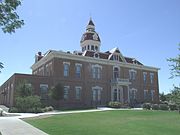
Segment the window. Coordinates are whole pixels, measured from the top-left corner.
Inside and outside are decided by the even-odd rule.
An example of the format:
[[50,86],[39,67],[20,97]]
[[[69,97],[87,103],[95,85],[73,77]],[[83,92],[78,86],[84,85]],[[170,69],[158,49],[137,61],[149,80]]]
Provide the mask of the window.
[[102,88],[98,86],[94,87],[92,89],[92,95],[93,101],[101,101],[101,94]]
[[102,66],[97,65],[93,65],[92,68],[92,75],[93,79],[100,79],[101,77],[101,72]]
[[69,93],[69,86],[64,86],[64,98],[65,100],[68,99]]
[[94,45],[91,45],[91,50],[94,51]]
[[143,72],[143,80],[145,84],[147,81],[147,72]]
[[98,51],[98,46],[95,46],[95,51]]
[[113,55],[113,60],[118,61],[119,61],[119,56],[117,55]]
[[135,100],[137,95],[136,92],[137,94],[137,90],[133,88],[130,90],[130,100]]
[[147,100],[148,98],[148,90],[144,90],[144,100]]
[[88,48],[88,51],[90,49],[89,44],[87,48]]
[[76,93],[75,97],[78,101],[79,100],[81,99],[81,95],[82,87],[75,87],[75,95]]
[[40,84],[40,95],[42,100],[47,100],[48,98],[48,84]]
[[129,76],[130,80],[135,80],[136,76],[136,72],[137,73],[135,70],[131,69],[130,71],[129,69]]
[[113,78],[115,79],[119,78],[119,68],[118,67],[114,67],[113,74]]
[[150,95],[151,97],[151,101],[154,101],[154,92],[156,91],[152,90],[151,91]]
[[64,66],[64,77],[70,76],[69,75],[69,69],[70,63],[66,63],[65,61]]
[[75,67],[76,68],[75,71],[76,69],[75,74],[76,78],[80,78],[81,76],[81,70],[82,64],[76,64]]
[[150,73],[150,83],[153,84],[154,80],[154,73]]

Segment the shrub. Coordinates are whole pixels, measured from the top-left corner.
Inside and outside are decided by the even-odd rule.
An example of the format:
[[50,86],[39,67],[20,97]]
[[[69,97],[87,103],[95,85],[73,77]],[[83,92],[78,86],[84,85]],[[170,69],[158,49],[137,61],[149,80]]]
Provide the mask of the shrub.
[[13,107],[9,109],[9,112],[12,113],[18,113],[18,109],[15,107]]
[[169,110],[169,108],[167,104],[160,104],[159,106],[160,110]]
[[145,109],[150,110],[151,108],[151,104],[149,103],[144,103],[142,107],[144,108],[142,109]]
[[175,104],[170,103],[169,105],[169,109],[172,111],[177,110],[177,105]]
[[152,104],[151,108],[152,106],[152,110],[159,110],[159,105],[157,104]]
[[41,105],[40,98],[39,96],[29,96],[27,97],[17,97],[16,100],[16,105],[15,106],[18,110],[18,112],[34,112],[33,109],[34,108],[35,109],[40,108]]
[[121,103],[119,102],[109,102],[108,106],[114,108],[120,108],[121,107]]
[[51,106],[43,108],[42,109],[43,112],[53,111],[55,109]]

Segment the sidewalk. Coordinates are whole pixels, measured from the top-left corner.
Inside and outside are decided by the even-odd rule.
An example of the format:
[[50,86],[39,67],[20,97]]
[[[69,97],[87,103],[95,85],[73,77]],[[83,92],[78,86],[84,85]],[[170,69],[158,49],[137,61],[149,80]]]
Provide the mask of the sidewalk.
[[21,118],[25,118],[36,117],[48,115],[65,114],[79,113],[92,112],[104,111],[113,110],[142,110],[142,108],[128,109],[116,109],[104,107],[102,108],[103,107],[95,109],[89,110],[85,110],[73,111],[69,111],[59,112],[55,111],[51,112],[43,113],[36,114],[32,113],[11,113],[3,112],[4,114],[11,115],[10,117],[0,117],[0,131],[2,134],[3,135],[49,135],[40,130],[25,122],[21,120]]
[[40,130],[25,122],[15,117],[0,117],[0,131],[2,134],[3,135],[49,135]]

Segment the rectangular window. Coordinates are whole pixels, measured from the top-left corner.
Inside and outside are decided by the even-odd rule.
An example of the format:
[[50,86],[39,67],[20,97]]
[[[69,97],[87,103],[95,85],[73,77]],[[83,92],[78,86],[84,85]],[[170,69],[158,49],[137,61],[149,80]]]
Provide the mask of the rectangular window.
[[64,77],[70,76],[69,75],[69,68],[70,64],[66,63],[64,63]]
[[150,83],[153,84],[154,80],[154,73],[150,73]]
[[81,76],[81,69],[82,65],[80,64],[76,64],[75,69],[76,71],[75,72],[76,78],[80,78]]
[[144,100],[147,100],[148,98],[148,90],[144,90]]
[[40,84],[40,95],[42,100],[47,100],[48,98],[48,84]]
[[82,87],[75,87],[76,100],[80,100],[81,99]]
[[151,90],[151,94],[150,92],[151,96],[151,101],[154,101],[154,90]]
[[95,88],[97,87],[93,88],[92,89],[92,95],[93,101],[101,101],[101,92],[102,88],[101,87]]
[[137,93],[136,95],[137,91],[136,89],[131,89],[130,92],[130,98],[131,100],[135,100],[136,98]]
[[96,79],[100,79],[101,77],[101,68],[99,67],[93,67],[92,71],[93,73],[93,78]]
[[65,100],[68,99],[69,93],[69,86],[64,86],[64,98]]
[[129,76],[130,80],[135,80],[136,78],[136,71],[134,70],[129,70]]
[[147,81],[147,72],[143,72],[143,80],[145,84]]

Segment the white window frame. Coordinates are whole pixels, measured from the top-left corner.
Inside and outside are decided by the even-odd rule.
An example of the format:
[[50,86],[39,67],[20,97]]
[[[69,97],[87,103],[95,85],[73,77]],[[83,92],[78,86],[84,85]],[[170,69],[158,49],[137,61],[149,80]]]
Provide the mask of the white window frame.
[[70,86],[64,86],[63,92],[64,90],[64,95],[63,96],[64,100],[67,100],[69,98],[69,94]]
[[80,86],[76,86],[75,89],[75,98],[76,100],[80,100],[81,99],[82,91],[82,87]]
[[[68,62],[63,62],[63,73],[64,77],[68,77],[69,75],[70,67],[70,63]],[[66,70],[65,71],[65,66],[68,65],[68,69]]]
[[129,79],[131,80],[135,80],[136,78],[137,71],[133,69],[129,70]]

